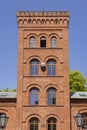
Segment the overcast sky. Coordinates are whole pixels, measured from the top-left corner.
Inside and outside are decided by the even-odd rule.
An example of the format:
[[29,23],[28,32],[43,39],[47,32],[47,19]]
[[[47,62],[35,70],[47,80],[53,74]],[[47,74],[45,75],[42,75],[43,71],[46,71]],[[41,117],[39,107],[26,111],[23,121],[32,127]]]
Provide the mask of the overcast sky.
[[[41,0],[0,0],[0,89],[5,89],[3,88],[8,87],[11,89],[16,87],[17,85],[17,49],[18,45],[17,26],[16,12],[21,10],[22,11],[42,11],[43,7],[42,2],[43,4],[43,1]],[[70,69],[73,70],[79,70],[83,75],[87,77],[87,0],[44,0],[44,9],[46,11],[70,11],[70,15],[69,32],[69,59]]]

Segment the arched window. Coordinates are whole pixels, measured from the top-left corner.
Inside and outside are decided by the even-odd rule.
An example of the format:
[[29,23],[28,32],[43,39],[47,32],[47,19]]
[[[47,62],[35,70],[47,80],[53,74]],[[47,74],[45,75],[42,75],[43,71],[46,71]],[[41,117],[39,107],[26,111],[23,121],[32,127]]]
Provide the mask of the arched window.
[[42,48],[46,48],[46,38],[44,36],[40,38],[40,47]]
[[49,118],[47,122],[48,130],[56,130],[56,119],[54,118]]
[[47,63],[47,75],[52,76],[56,75],[56,61],[54,60],[49,60]]
[[30,128],[30,130],[38,130],[39,122],[40,121],[36,118],[31,118],[29,122],[30,126],[29,124]]
[[35,48],[36,46],[36,38],[34,37],[30,37],[30,42],[29,40],[30,44],[29,42],[30,45],[30,48]]
[[30,63],[30,75],[35,76],[39,75],[38,74],[38,68],[39,64],[38,60],[34,59],[36,60],[32,60]]
[[39,94],[39,90],[36,88],[34,88],[30,90],[30,104],[33,105],[37,105],[39,101],[38,100]]
[[51,40],[51,46],[52,48],[56,48],[57,41],[56,37],[52,37]]
[[48,103],[49,105],[53,105],[56,104],[56,89],[52,88],[49,88],[47,92],[48,98]]

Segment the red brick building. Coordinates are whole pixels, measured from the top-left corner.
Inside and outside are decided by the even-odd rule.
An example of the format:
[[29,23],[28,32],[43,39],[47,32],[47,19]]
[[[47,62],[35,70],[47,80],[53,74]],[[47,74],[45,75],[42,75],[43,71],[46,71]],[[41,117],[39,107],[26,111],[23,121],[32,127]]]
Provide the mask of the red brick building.
[[87,113],[87,93],[71,93],[71,97],[70,99],[69,80],[69,73],[68,38],[69,15],[69,12],[65,11],[60,11],[58,12],[17,12],[18,34],[18,64],[17,93],[0,93],[0,112],[4,112],[9,118],[6,128],[6,130],[10,129],[13,130],[76,130],[77,128],[73,117],[80,111],[82,113]]

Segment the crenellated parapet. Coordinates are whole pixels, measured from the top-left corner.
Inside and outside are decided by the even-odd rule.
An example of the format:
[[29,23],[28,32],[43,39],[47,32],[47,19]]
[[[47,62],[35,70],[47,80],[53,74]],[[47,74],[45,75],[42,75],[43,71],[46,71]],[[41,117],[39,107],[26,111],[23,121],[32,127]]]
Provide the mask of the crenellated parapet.
[[21,12],[17,12],[17,16],[18,26],[41,26],[39,25],[43,26],[41,25],[46,26],[51,26],[49,25],[53,26],[51,25],[56,26],[58,26],[56,25],[61,26],[68,26],[69,22],[69,12],[67,11],[62,11],[48,12],[27,12],[23,11],[25,12],[19,11]]

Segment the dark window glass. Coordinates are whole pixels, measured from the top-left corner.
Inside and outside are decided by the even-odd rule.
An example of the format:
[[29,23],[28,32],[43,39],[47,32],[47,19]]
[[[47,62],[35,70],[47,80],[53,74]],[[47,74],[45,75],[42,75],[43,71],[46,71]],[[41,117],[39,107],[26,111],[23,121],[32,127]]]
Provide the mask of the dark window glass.
[[48,126],[48,130],[56,130],[56,119],[55,118],[52,118],[48,119],[48,123],[47,121]]
[[56,37],[52,37],[51,40],[51,46],[52,48],[56,48],[56,44],[57,40]]
[[40,47],[42,48],[46,48],[46,38],[45,37],[41,37],[40,42]]
[[47,62],[47,74],[51,76],[56,75],[56,61],[52,60],[51,60]]
[[56,104],[56,90],[54,88],[50,88],[50,90],[49,88],[47,92],[48,94],[48,104],[51,105]]
[[31,88],[30,95],[30,104],[33,105],[37,105],[38,103],[38,89],[36,88],[32,89]]
[[38,122],[39,122],[37,118],[32,118],[30,121],[30,130],[38,130]]
[[31,37],[30,40],[30,48],[35,48],[36,46],[36,38],[35,37]]
[[32,60],[30,63],[30,75],[33,75],[31,76],[35,75],[34,76],[37,75],[38,75],[38,66],[39,62],[36,60]]

